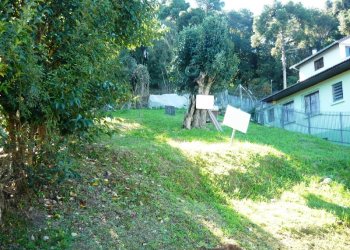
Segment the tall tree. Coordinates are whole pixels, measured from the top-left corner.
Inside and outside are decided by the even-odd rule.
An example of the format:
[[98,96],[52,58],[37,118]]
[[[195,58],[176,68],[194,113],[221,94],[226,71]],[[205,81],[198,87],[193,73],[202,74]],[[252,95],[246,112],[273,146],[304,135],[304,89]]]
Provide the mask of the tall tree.
[[128,90],[118,76],[120,69],[118,53],[123,48],[131,48],[149,43],[157,35],[159,27],[155,11],[156,6],[154,1],[137,1],[123,2],[108,0],[95,1],[91,0],[53,0],[45,1],[7,0],[0,3],[0,115],[5,121],[5,126],[8,137],[6,143],[16,175],[23,170],[23,166],[34,166],[36,160],[40,160],[41,146],[53,138],[53,134],[63,135],[68,133],[81,134],[91,126],[101,107],[108,103],[114,102],[121,99]]
[[327,0],[326,3],[326,10],[329,15],[334,17],[337,18],[339,26],[338,27],[339,32],[343,35],[350,35],[350,1],[348,0]]
[[226,14],[228,19],[228,23],[230,30],[229,34],[231,39],[235,45],[235,51],[240,60],[239,70],[237,76],[236,80],[236,84],[242,84],[248,87],[252,83],[253,77],[254,79],[256,74],[257,60],[257,55],[256,50],[252,48],[250,40],[253,33],[253,13],[245,9],[246,10],[235,11],[231,11]]
[[177,68],[180,76],[178,80],[180,87],[191,92],[190,101],[190,106],[184,120],[183,126],[188,129],[202,127],[206,124],[206,110],[196,110],[196,94],[207,95],[213,91],[223,88],[229,84],[237,70],[238,60],[234,52],[234,46],[229,37],[227,21],[223,18],[215,15],[206,18],[201,25],[185,28],[180,34],[177,56]]
[[219,0],[196,0],[197,3],[199,7],[205,10],[207,14],[210,11],[216,10],[217,11],[221,11],[225,4],[223,1]]
[[170,19],[175,20],[179,17],[180,12],[185,11],[190,7],[190,4],[188,3],[184,0],[166,0],[168,1],[163,1],[163,2],[160,8],[159,17],[162,21],[163,20],[169,17]]
[[308,18],[308,12],[300,3],[296,4],[289,2],[285,5],[278,1],[276,1],[270,6],[265,6],[263,11],[260,16],[254,19],[254,34],[252,38],[252,45],[256,47],[264,43],[275,44],[271,50],[272,55],[276,56],[280,54],[281,58],[283,75],[283,87],[287,88],[287,54],[288,50],[295,50],[299,48],[304,48],[306,38],[305,33],[306,25]]
[[184,12],[182,13],[177,20],[177,27],[179,32],[183,30],[184,27],[195,25],[198,25],[202,23],[206,15],[204,10],[200,8],[197,8],[193,9],[188,10],[190,11]]

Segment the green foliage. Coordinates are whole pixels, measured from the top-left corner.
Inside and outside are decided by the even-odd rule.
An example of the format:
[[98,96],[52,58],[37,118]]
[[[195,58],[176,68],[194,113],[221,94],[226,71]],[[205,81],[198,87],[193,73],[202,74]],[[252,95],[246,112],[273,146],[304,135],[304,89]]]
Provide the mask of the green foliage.
[[210,11],[221,11],[225,4],[222,0],[196,0],[196,1],[200,7],[206,11],[207,14]]
[[190,6],[190,4],[184,0],[167,0],[169,1],[164,0],[163,2],[164,2],[161,6],[159,13],[159,17],[162,21],[163,20],[169,17],[170,19],[175,20],[179,17],[179,15],[182,11],[186,11]]
[[257,53],[253,51],[250,41],[251,37],[253,34],[253,13],[248,10],[242,10],[238,12],[232,11],[227,13],[228,22],[230,30],[230,38],[233,42],[235,46],[235,51],[240,61],[238,74],[236,76],[235,82],[237,85],[240,84],[247,86],[252,84],[252,80],[256,77],[256,70]]
[[338,17],[340,25],[339,26],[339,30],[342,34],[346,35],[350,35],[350,11],[349,9],[347,10],[341,11]]
[[[273,5],[265,7],[261,15],[254,19],[254,34],[252,37],[252,43],[253,47],[265,46],[264,49],[269,49],[274,58],[282,57],[282,69],[290,75],[296,75],[296,72],[288,71],[287,65],[292,65],[309,55],[312,48],[320,48],[324,46],[334,39],[337,35],[336,28],[336,20],[331,16],[318,10],[308,9],[301,5],[290,2],[283,4],[276,0]],[[288,82],[293,84],[296,82]]]
[[234,45],[229,39],[227,20],[219,16],[208,16],[201,25],[185,28],[180,34],[177,58],[177,66],[181,76],[179,80],[180,87],[194,92],[196,87],[196,83],[194,80],[202,72],[208,77],[207,81],[213,81],[213,87],[217,90],[226,86],[230,81],[237,70],[238,59],[234,54]]
[[177,20],[177,27],[179,32],[183,30],[185,28],[183,27],[198,25],[202,23],[206,15],[204,10],[200,8],[194,8],[196,9],[191,9],[188,11],[181,14]]
[[349,30],[350,26],[350,20],[349,13],[350,5],[350,1],[346,0],[330,0],[326,2],[326,8],[327,14],[337,20],[337,24],[339,25],[337,31],[338,31],[343,35],[348,35],[350,34]]
[[[96,114],[91,114],[92,108],[98,108],[119,98],[123,98],[125,87],[122,82],[118,81],[118,73],[120,69],[117,54],[120,47],[134,47],[148,42],[157,33],[152,2],[144,3],[138,1],[119,4],[108,0],[95,3],[87,0],[82,2],[67,1],[37,2],[21,7],[9,6],[4,3],[2,8],[7,9],[10,18],[12,10],[22,13],[19,17],[15,17],[7,26],[1,40],[2,50],[1,57],[8,67],[7,73],[2,80],[2,86],[6,86],[6,95],[2,95],[1,103],[6,112],[19,109],[22,115],[29,119],[39,119],[43,120],[55,118],[63,131],[72,132],[76,129],[84,129],[91,124],[83,119],[90,119]],[[23,98],[28,105],[23,105]]]
[[[0,24],[0,42],[1,47],[0,54],[1,61],[0,68],[1,75],[0,102],[5,119],[11,116],[19,122],[32,126],[44,125],[52,127],[51,133],[57,128],[62,134],[83,132],[91,127],[99,109],[107,104],[122,101],[126,98],[129,90],[128,83],[119,77],[122,71],[118,56],[119,51],[123,48],[133,48],[142,44],[147,44],[159,34],[159,24],[156,18],[155,1],[137,1],[121,3],[107,0],[97,2],[87,0],[83,1],[18,1],[2,1],[0,5],[2,19],[7,21]],[[20,131],[7,131],[14,134]]]
[[148,59],[147,64],[149,71],[152,88],[167,89],[169,86],[169,82],[168,77],[170,64],[173,59],[173,50],[171,42],[169,38],[164,38],[160,40],[154,42],[154,46],[149,48],[149,61]]
[[[57,155],[64,154],[57,145],[71,134],[79,137],[90,136],[91,129],[107,104],[119,104],[127,101],[130,96],[130,85],[120,61],[119,53],[125,49],[131,49],[149,44],[161,34],[160,24],[156,17],[157,2],[152,0],[120,1],[104,0],[100,1],[88,0],[55,0],[43,1],[8,0],[0,2],[0,116],[2,120],[0,126],[6,130],[6,136],[1,135],[0,139],[5,141],[4,154],[13,163],[4,165],[12,176],[0,176],[0,193],[7,185],[13,187],[13,193],[23,191],[17,187],[20,181],[25,185],[27,180],[32,184],[56,183],[74,175],[68,163],[50,155],[50,150],[54,150]],[[19,181],[12,185],[12,179]]]

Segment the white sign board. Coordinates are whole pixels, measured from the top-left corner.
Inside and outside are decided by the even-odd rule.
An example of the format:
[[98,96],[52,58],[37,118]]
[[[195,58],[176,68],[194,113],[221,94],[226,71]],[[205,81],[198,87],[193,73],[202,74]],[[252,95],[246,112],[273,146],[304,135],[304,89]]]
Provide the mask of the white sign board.
[[223,125],[225,125],[239,131],[243,133],[246,133],[247,131],[251,115],[248,113],[244,112],[229,105],[228,104],[226,111],[223,122]]
[[196,109],[212,110],[214,107],[214,96],[212,95],[197,95],[196,98]]

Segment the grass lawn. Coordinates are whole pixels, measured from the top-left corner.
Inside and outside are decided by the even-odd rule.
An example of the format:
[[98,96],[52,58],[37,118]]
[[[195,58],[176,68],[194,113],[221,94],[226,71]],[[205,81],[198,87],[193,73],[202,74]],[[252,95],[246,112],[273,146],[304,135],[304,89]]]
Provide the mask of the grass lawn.
[[246,249],[350,249],[350,147],[335,145],[317,138],[252,124],[246,135],[236,133],[235,144],[229,145],[231,129],[225,127],[223,133],[216,132],[210,124],[206,129],[186,131],[181,128],[184,111],[177,111],[177,116],[165,116],[163,110],[133,110],[113,113],[113,118],[105,118],[112,130],[119,131],[110,137],[105,136],[90,144],[81,146],[82,150],[75,157],[75,161],[71,163],[80,178],[69,179],[59,186],[44,186],[37,194],[17,205],[18,211],[6,214],[5,223],[0,232],[0,248],[9,249],[197,249],[203,247],[209,248],[230,243],[236,244]]

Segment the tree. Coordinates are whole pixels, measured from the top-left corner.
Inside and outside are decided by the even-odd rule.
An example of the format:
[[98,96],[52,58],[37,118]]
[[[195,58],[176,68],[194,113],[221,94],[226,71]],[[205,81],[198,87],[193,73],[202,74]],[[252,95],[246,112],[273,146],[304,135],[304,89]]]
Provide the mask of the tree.
[[190,7],[190,4],[188,3],[184,0],[167,0],[169,1],[164,1],[164,2],[161,6],[161,8],[159,13],[159,17],[162,21],[163,20],[169,17],[170,19],[175,20],[179,17],[180,12],[185,11]]
[[330,5],[329,7],[331,8],[330,11],[333,15],[337,17],[339,23],[339,27],[338,28],[341,34],[346,35],[350,35],[350,1],[348,0],[334,0]]
[[237,70],[238,60],[234,53],[234,48],[233,44],[229,39],[228,28],[227,21],[222,17],[214,15],[206,18],[201,25],[185,28],[180,34],[179,43],[177,53],[177,69],[179,73],[178,82],[180,87],[191,92],[190,101],[190,105],[184,120],[183,126],[187,129],[202,127],[206,124],[206,110],[196,110],[196,94],[208,95],[213,91],[221,89],[229,84]]
[[[307,27],[305,32],[307,39],[307,43],[310,48],[312,47],[318,50],[326,46],[331,43],[335,40],[340,39],[340,35],[338,29],[337,29],[339,24],[336,17],[326,12],[315,9],[308,9],[308,16],[307,22],[308,20]],[[305,55],[302,56],[305,57]]]
[[216,10],[217,11],[221,11],[225,4],[225,3],[220,0],[196,0],[199,7],[205,10],[206,14],[207,13],[210,11]]
[[152,87],[160,89],[165,92],[169,92],[171,89],[168,78],[168,73],[170,64],[173,59],[173,54],[172,45],[168,39],[164,38],[155,42],[153,46],[149,48],[149,59],[147,63],[148,68],[151,79],[151,83]]
[[273,56],[281,55],[282,68],[283,72],[283,88],[287,88],[287,54],[288,50],[295,50],[299,48],[304,48],[306,38],[305,34],[306,24],[308,20],[308,15],[307,11],[300,3],[296,4],[289,2],[285,5],[278,1],[275,1],[272,6],[265,6],[263,11],[260,16],[254,19],[254,34],[252,38],[252,45],[256,47],[264,43],[271,44],[275,44],[271,50]]
[[236,84],[241,84],[249,87],[256,75],[257,61],[257,55],[256,51],[252,48],[250,40],[253,33],[253,13],[248,10],[242,10],[238,11],[231,11],[227,13],[228,23],[230,29],[229,35],[235,46],[235,52],[240,60],[239,70],[235,80],[236,80]]
[[200,8],[196,8],[194,9],[190,9],[189,11],[181,13],[178,19],[177,20],[177,27],[179,32],[181,32],[182,31],[184,27],[195,25],[198,25],[202,23],[206,15],[204,10]]
[[7,0],[0,3],[0,115],[4,120],[4,124],[7,136],[6,141],[6,150],[11,157],[11,161],[16,179],[24,178],[23,169],[34,166],[45,159],[41,154],[45,145],[52,145],[55,133],[63,139],[62,135],[72,134],[83,135],[85,131],[91,127],[101,108],[108,103],[120,101],[127,95],[128,88],[118,76],[121,69],[118,54],[123,48],[134,48],[143,44],[147,44],[158,35],[159,27],[155,12],[156,2],[150,0],[123,2],[108,0],[95,1],[91,0],[51,0],[45,1]]

